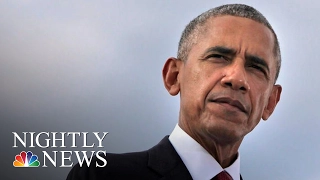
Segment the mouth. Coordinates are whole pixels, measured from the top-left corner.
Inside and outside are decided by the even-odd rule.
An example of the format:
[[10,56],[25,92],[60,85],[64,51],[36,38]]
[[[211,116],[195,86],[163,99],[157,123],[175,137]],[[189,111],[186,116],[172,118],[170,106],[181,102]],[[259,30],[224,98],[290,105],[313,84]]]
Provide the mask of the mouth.
[[247,110],[246,108],[240,101],[232,99],[233,98],[225,97],[219,97],[221,98],[212,99],[214,100],[210,100],[208,101],[220,104],[226,104],[236,108],[241,111],[247,114]]

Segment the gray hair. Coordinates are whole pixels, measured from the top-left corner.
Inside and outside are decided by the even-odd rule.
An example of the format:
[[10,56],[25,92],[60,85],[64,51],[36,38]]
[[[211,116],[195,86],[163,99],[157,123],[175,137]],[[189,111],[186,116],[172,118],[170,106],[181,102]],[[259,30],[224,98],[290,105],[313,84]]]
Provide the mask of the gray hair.
[[266,18],[258,11],[252,7],[242,4],[226,4],[228,5],[223,5],[209,10],[203,13],[194,19],[187,25],[182,34],[179,43],[177,58],[184,61],[187,60],[190,51],[193,45],[197,42],[197,38],[203,29],[203,27],[206,23],[208,19],[212,17],[216,17],[226,15],[241,17],[250,19],[260,23],[264,25],[271,30],[274,36],[274,55],[277,62],[277,66],[275,80],[276,81],[279,75],[281,64],[281,55],[279,42],[277,36],[272,27]]

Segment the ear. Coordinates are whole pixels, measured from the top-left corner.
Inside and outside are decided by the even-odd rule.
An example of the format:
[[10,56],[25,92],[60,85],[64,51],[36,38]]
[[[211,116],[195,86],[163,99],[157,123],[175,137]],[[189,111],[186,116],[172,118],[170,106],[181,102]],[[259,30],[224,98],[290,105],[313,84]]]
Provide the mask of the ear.
[[270,117],[274,110],[276,106],[280,99],[280,94],[281,96],[282,89],[281,85],[275,85],[274,84],[273,89],[269,98],[268,103],[263,112],[262,118],[263,120],[267,120]]
[[165,88],[166,88],[170,95],[174,96],[178,94],[180,90],[180,85],[178,77],[180,69],[181,64],[183,63],[182,61],[175,58],[171,57],[166,62],[163,68],[162,73],[164,84]]

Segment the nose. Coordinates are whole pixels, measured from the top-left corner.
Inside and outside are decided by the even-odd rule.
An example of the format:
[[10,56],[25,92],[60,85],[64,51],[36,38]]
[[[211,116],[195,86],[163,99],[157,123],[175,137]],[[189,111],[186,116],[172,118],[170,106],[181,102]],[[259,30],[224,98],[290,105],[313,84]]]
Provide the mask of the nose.
[[244,66],[240,64],[233,64],[228,67],[226,67],[225,75],[222,77],[221,81],[221,85],[224,87],[229,87],[233,89],[234,90],[238,90],[244,92],[242,93],[246,93],[249,89],[250,91],[250,87],[247,81],[246,74],[246,72]]

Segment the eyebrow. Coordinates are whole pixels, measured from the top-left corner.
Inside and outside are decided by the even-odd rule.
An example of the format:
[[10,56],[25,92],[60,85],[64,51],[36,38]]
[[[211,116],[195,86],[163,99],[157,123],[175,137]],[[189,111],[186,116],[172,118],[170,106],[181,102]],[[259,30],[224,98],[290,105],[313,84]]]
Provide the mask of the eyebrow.
[[203,55],[204,56],[209,53],[216,52],[221,53],[227,55],[234,55],[236,52],[236,50],[231,48],[229,48],[222,46],[213,46],[215,47],[211,47],[206,50]]
[[[232,48],[230,48],[223,46],[214,46],[209,48],[203,53],[203,57],[207,54],[214,52],[220,53],[225,55],[229,55],[232,56],[236,54],[236,50]],[[246,54],[246,58],[245,56],[247,62],[245,63],[253,63],[259,65],[263,67],[269,72],[270,72],[269,66],[268,65],[264,59],[254,55]]]

